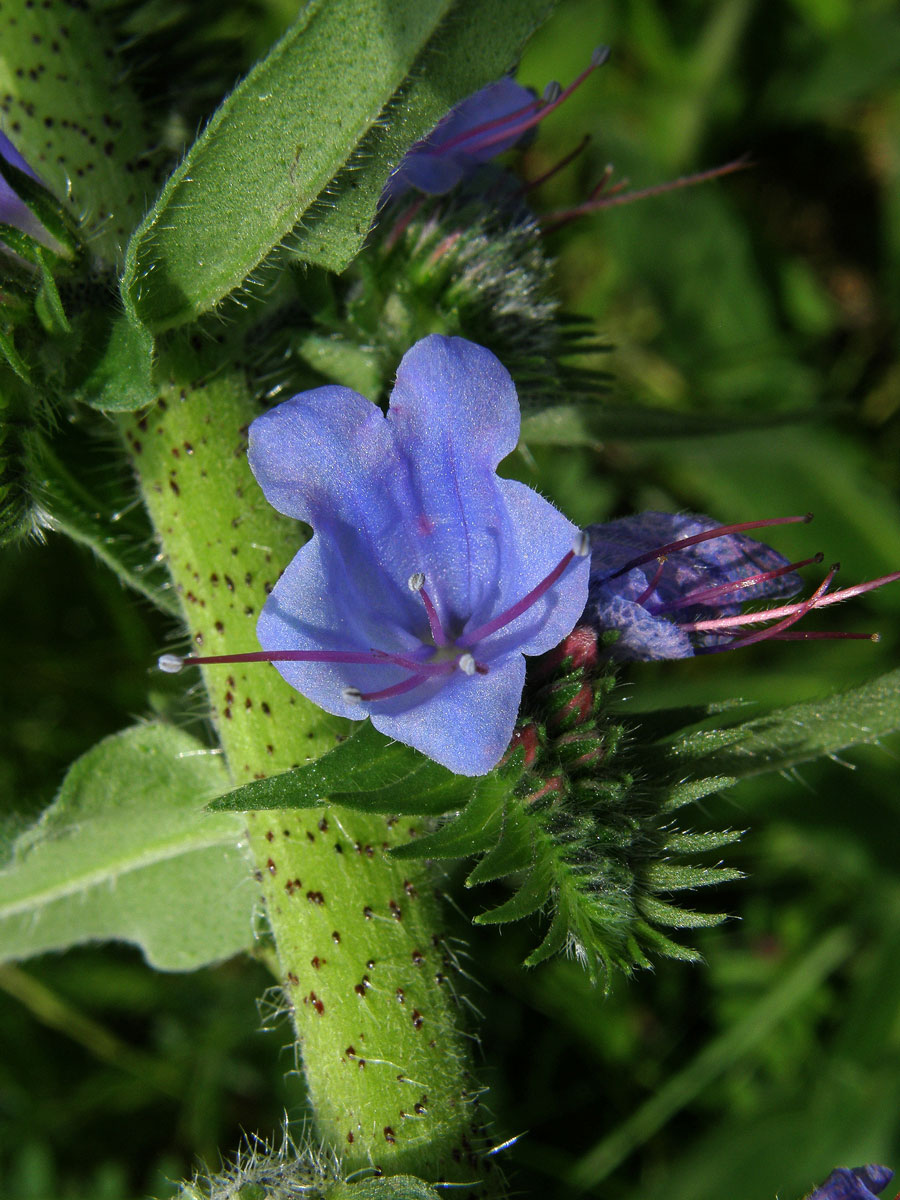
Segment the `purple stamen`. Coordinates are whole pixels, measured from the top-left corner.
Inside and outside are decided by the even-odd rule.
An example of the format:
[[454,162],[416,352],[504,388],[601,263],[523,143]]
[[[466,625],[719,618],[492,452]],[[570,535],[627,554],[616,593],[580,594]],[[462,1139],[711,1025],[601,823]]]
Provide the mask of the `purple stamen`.
[[590,551],[589,538],[582,532],[578,533],[575,545],[560,561],[557,565],[539,584],[513,605],[487,623],[463,634],[457,641],[458,646],[471,646],[483,640],[515,620],[547,592],[560,577],[573,558],[586,556]]
[[879,642],[881,634],[877,633],[866,633],[839,631],[790,631],[772,635],[773,640],[867,640],[873,642]]
[[[820,552],[810,558],[787,564],[781,567],[694,592],[653,609],[654,616],[680,608],[708,604],[730,593],[766,582],[811,564],[821,563],[824,555]],[[643,603],[643,597],[636,602]]]
[[[777,636],[795,624],[814,608],[823,597],[841,565],[835,563],[822,582],[807,600],[790,606],[786,606],[787,616],[775,625],[733,640],[724,645],[706,648],[703,652],[712,653],[727,649],[741,648]],[[763,613],[744,614],[754,622],[767,621],[772,619],[773,609]],[[716,632],[731,624],[730,618],[723,618],[718,621],[697,623],[716,627],[711,631]],[[686,624],[681,628],[692,628]]]
[[[724,629],[776,619],[792,615],[801,606],[797,603],[759,612],[753,612],[727,617],[681,624],[680,628],[690,631],[701,632],[711,631],[716,632]],[[818,610],[854,597],[893,582],[900,580],[900,572],[896,572],[880,578],[855,585],[824,595],[815,600],[813,607]]]
[[612,207],[625,205],[640,200],[652,198],[672,191],[701,184],[747,168],[751,164],[745,157],[726,164],[678,178],[664,183],[630,191],[624,191],[627,181],[604,192],[605,185],[608,179],[608,169],[600,183],[592,192],[587,200],[570,208],[550,213],[543,217],[541,222],[545,232],[553,231],[581,217]]
[[214,664],[260,662],[315,662],[372,665],[381,665],[387,662],[415,672],[425,677],[445,673],[445,664],[431,665],[406,656],[379,651],[330,651],[275,650],[248,652],[225,655],[180,657],[173,655],[162,655],[158,661],[159,668],[168,673],[176,673],[186,666]]
[[590,134],[585,134],[580,143],[541,175],[530,181],[524,186],[524,192],[529,193],[548,181],[569,165],[580,155],[584,152],[591,140]]
[[609,52],[605,47],[595,51],[590,64],[568,87],[558,92],[555,97],[544,101],[536,101],[512,112],[465,131],[441,145],[435,147],[435,153],[442,154],[449,152],[464,144],[477,140],[478,151],[509,139],[511,135],[520,136],[542,121],[568,98],[608,58]]
[[663,575],[666,561],[664,556],[660,558],[655,574],[645,590],[635,601],[637,605],[644,606],[656,589]]
[[408,585],[411,591],[418,593],[421,597],[427,614],[432,637],[436,646],[443,647],[449,644],[450,640],[443,627],[435,606],[424,586],[425,582],[425,575],[421,572],[416,572],[409,578]]
[[[359,693],[359,700],[366,702],[388,699],[413,690],[426,681],[427,677],[423,674],[417,674],[401,682],[375,692]],[[453,664],[445,664],[452,669]],[[450,673],[446,669],[443,673]]]
[[766,519],[721,526],[681,539],[666,544],[646,553],[636,557],[617,570],[604,577],[601,582],[606,583],[625,574],[634,568],[673,552],[685,549],[696,544],[752,529],[794,523],[807,523],[812,520],[812,513],[796,516]]

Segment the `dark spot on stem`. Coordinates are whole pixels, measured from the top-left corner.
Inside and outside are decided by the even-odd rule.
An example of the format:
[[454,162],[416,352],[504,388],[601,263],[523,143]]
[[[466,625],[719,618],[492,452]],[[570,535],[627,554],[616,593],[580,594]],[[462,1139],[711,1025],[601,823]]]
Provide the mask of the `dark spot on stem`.
[[277,870],[274,860],[270,857],[267,861],[266,866],[271,875],[275,875]]

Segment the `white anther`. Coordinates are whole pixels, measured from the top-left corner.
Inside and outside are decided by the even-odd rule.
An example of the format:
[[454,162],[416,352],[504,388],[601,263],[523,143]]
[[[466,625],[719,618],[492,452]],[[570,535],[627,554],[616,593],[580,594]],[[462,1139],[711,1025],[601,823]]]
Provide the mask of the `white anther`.
[[345,702],[349,704],[359,704],[362,699],[362,693],[358,688],[352,687],[346,687],[342,689],[342,697]]
[[574,554],[578,557],[585,557],[589,555],[591,551],[590,537],[584,530],[578,530],[574,538],[572,547]]
[[458,665],[465,675],[472,676],[476,671],[476,662],[473,656],[469,653],[465,653],[458,659]]
[[611,47],[606,45],[602,45],[595,48],[590,59],[593,67],[598,68],[604,65],[610,57],[611,53]]
[[553,103],[558,99],[562,92],[562,88],[559,82],[555,81],[549,81],[544,90],[542,99],[545,104]]
[[412,574],[408,580],[408,586],[411,591],[418,593],[423,589],[425,582],[425,576],[423,572],[419,571]]
[[184,664],[184,660],[179,656],[172,654],[164,654],[159,657],[157,664],[158,669],[166,673],[174,674],[180,672]]

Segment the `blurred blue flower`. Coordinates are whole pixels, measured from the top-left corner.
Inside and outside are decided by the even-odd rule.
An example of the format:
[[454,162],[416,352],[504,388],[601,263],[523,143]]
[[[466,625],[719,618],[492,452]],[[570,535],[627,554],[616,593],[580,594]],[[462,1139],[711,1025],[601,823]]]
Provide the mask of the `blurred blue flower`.
[[619,635],[610,652],[619,660],[650,660],[678,658],[745,646],[764,639],[866,637],[870,635],[794,632],[792,626],[810,611],[822,608],[900,578],[900,572],[829,593],[836,566],[807,599],[755,612],[742,612],[743,602],[793,597],[803,586],[796,569],[822,560],[821,553],[793,564],[770,547],[746,535],[748,529],[806,521],[809,517],[792,517],[722,526],[704,515],[648,512],[586,528],[591,544],[591,578],[585,621],[602,631],[615,630]]
[[810,1194],[807,1200],[874,1200],[875,1196],[883,1190],[893,1177],[893,1171],[886,1167],[878,1165],[869,1165],[855,1168],[836,1168],[819,1188]]
[[288,566],[263,607],[256,630],[263,652],[214,657],[159,660],[165,671],[200,662],[271,661],[293,687],[331,713],[357,720],[368,715],[377,729],[462,775],[483,775],[498,762],[510,742],[524,684],[524,654],[537,655],[555,646],[574,627],[586,603],[588,577],[587,538],[557,510],[523,483],[497,477],[496,465],[517,446],[520,416],[514,384],[492,352],[462,339],[432,335],[417,343],[402,359],[387,414],[347,387],[325,386],[300,394],[256,419],[250,429],[250,464],[269,502],[284,514],[312,524],[314,535]]
[[[47,238],[46,233],[40,223],[4,178],[0,175],[0,223],[16,228],[33,236]],[[0,158],[40,183],[39,178],[24,158],[17,150],[7,136],[0,132]]]
[[430,195],[444,195],[480,166],[519,143],[524,135],[564,102],[593,70],[607,60],[609,48],[603,47],[595,51],[589,66],[564,90],[557,84],[550,84],[540,99],[531,90],[506,77],[477,91],[453,107],[428,136],[413,145],[389,178],[381,197],[381,204],[398,199],[411,189]]

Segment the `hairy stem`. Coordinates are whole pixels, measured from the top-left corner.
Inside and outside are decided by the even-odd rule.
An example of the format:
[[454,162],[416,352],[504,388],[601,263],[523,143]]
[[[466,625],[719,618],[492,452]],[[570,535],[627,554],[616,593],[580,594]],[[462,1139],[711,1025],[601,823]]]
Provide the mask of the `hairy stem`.
[[[318,1133],[339,1152],[348,1170],[370,1165],[436,1180],[478,1180],[485,1166],[475,1149],[483,1143],[466,1042],[459,1028],[453,977],[432,878],[419,867],[393,861],[387,850],[411,836],[410,824],[334,809],[248,814],[249,843],[277,948],[285,999],[291,1010]],[[193,647],[209,654],[256,649],[255,620],[268,592],[304,538],[303,527],[269,508],[246,463],[246,428],[256,410],[241,372],[231,369],[204,376],[195,351],[182,342],[164,360],[170,381],[157,405],[142,417],[122,419],[122,427],[181,602]],[[347,728],[291,690],[270,664],[236,664],[206,667],[205,680],[215,722],[235,785],[298,765],[330,748]],[[215,361],[214,345],[204,355]]]

